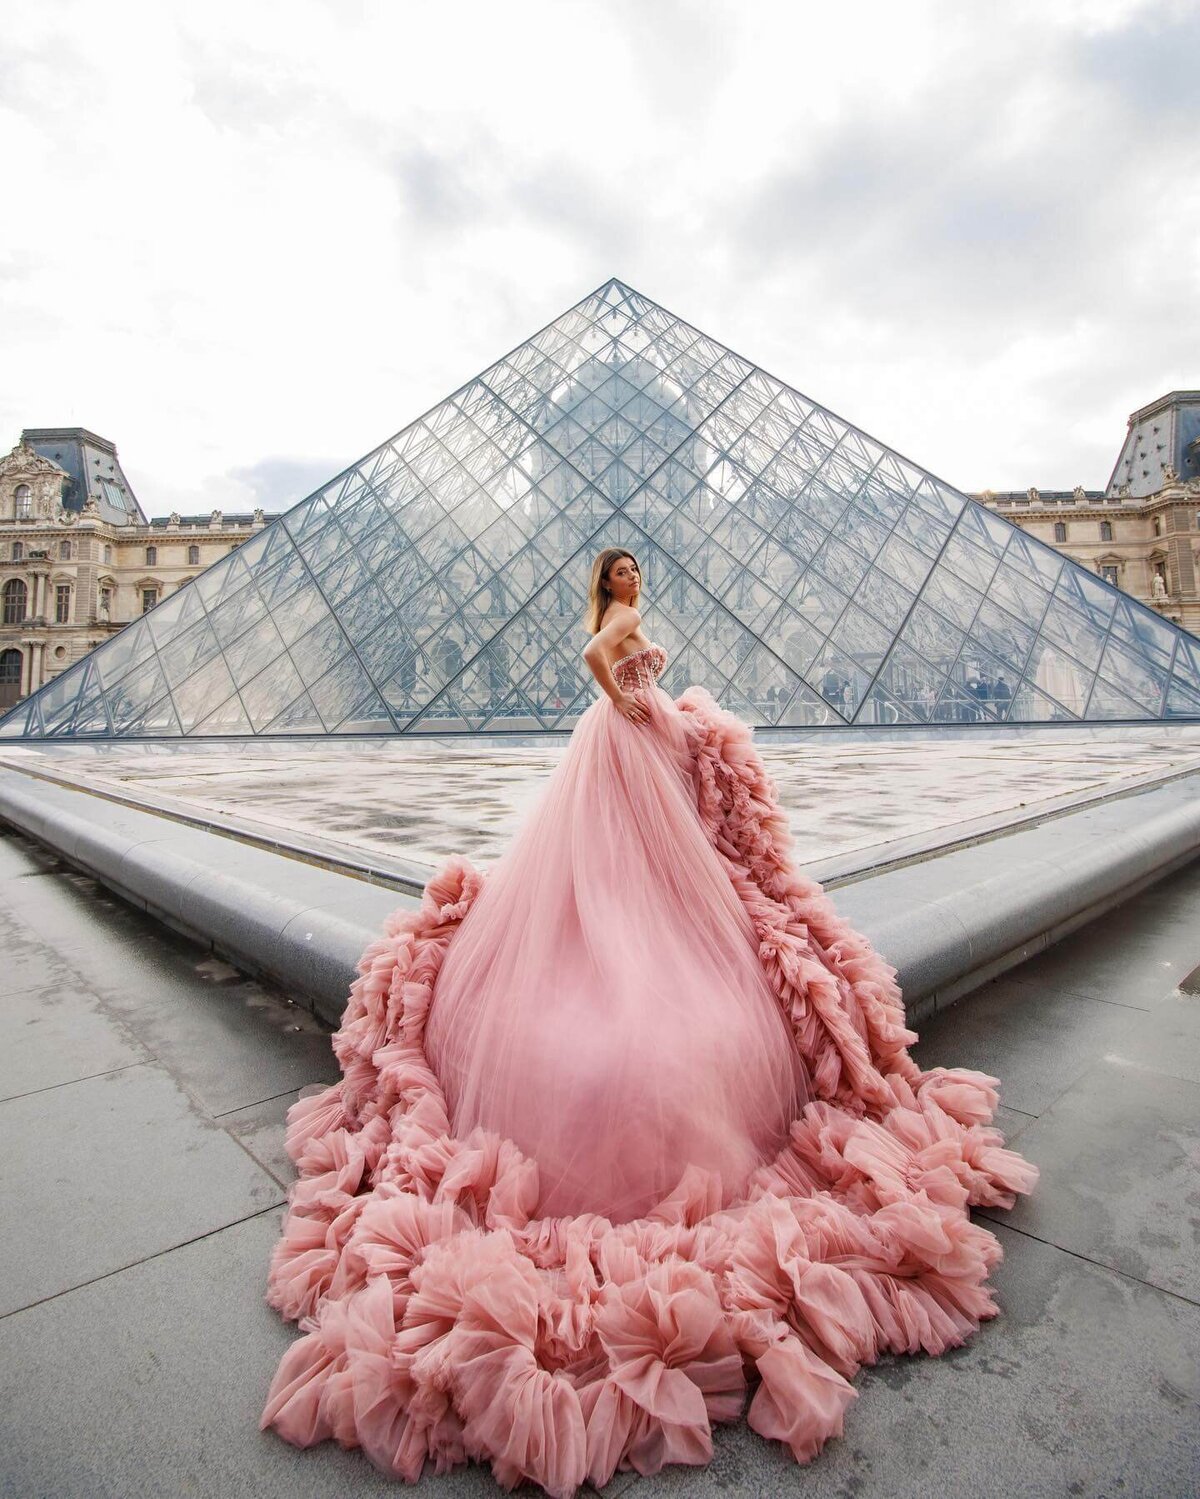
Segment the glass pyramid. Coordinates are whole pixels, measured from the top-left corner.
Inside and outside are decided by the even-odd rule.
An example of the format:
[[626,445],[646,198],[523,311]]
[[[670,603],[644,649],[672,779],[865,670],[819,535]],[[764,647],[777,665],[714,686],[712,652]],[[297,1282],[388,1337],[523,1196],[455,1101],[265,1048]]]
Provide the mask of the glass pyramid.
[[3,736],[176,736],[472,732],[568,728],[599,691],[583,663],[585,592],[593,554],[608,544],[631,548],[642,566],[644,632],[671,653],[662,685],[673,694],[698,681],[741,718],[763,726],[1200,719],[1200,642],[614,278],[14,709],[0,723]]

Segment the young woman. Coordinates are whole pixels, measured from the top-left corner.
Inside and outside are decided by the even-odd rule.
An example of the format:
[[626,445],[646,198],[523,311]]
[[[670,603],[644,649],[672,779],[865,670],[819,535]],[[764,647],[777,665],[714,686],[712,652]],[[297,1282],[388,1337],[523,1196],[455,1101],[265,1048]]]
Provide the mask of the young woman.
[[1010,1205],[1037,1175],[988,1125],[996,1103],[995,1078],[915,1066],[895,972],[790,862],[787,825],[746,725],[694,685],[675,700],[658,685],[667,653],[641,633],[641,570],[631,553],[608,548],[593,561],[585,658],[601,689],[509,848],[486,876],[453,858],[428,883],[420,912],[398,911],[364,955],[335,1046],[343,1081],[291,1108],[288,1146],[300,1174],[271,1269],[268,1300],[307,1332],[282,1360],[262,1420],[300,1446],[333,1437],[406,1480],[472,1458],[489,1461],[505,1486],[530,1477],[555,1496],[606,1483],[615,1470],[708,1461],[713,1421],[736,1419],[752,1386],[748,1422],[807,1461],[841,1427],[855,1369],[888,1351],[943,1352],[996,1312],[985,1283],[1000,1246],[968,1217],[971,1204]]

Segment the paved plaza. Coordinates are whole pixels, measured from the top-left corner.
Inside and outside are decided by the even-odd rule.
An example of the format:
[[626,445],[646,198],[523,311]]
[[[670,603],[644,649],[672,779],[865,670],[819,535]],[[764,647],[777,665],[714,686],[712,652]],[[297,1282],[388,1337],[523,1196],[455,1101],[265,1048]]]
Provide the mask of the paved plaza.
[[[392,739],[338,740],[13,745],[0,743],[0,763],[128,799],[140,805],[330,854],[364,853],[430,868],[455,851],[484,864],[497,858],[563,752],[565,740]],[[1200,725],[1076,726],[1066,730],[940,732],[938,737],[827,734],[787,741],[758,734],[755,741],[791,820],[797,863],[819,868],[861,866],[917,844],[932,848],[1026,818],[1200,768]]]
[[[264,1305],[265,1271],[292,1171],[282,1149],[283,1114],[300,1086],[334,1077],[327,1032],[306,1012],[150,921],[19,837],[0,838],[0,920],[6,995],[0,1014],[0,1112],[5,1210],[0,1228],[0,1400],[4,1496],[33,1499],[384,1495],[408,1492],[331,1444],[301,1453],[256,1426],[277,1360],[296,1334]],[[934,1018],[925,1028],[919,1060],[979,1067],[1003,1078],[1003,1125],[1043,1173],[1037,1193],[1011,1213],[987,1213],[1006,1250],[995,1280],[1003,1313],[961,1349],[939,1359],[891,1359],[859,1375],[845,1435],[805,1468],[740,1424],[719,1429],[708,1469],[672,1468],[650,1479],[618,1473],[604,1494],[854,1496],[1187,1496],[1200,1478],[1200,1269],[1195,1220],[1200,1162],[1200,859]],[[430,1495],[501,1493],[488,1470],[475,1466],[421,1481]]]

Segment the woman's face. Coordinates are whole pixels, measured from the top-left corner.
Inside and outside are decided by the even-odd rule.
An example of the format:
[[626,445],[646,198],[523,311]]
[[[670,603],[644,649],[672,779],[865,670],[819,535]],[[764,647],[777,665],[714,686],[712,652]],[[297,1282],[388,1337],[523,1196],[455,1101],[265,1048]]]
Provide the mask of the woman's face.
[[627,602],[635,596],[639,590],[641,581],[639,569],[633,558],[627,556],[616,559],[611,565],[608,572],[608,587],[614,598],[621,602]]

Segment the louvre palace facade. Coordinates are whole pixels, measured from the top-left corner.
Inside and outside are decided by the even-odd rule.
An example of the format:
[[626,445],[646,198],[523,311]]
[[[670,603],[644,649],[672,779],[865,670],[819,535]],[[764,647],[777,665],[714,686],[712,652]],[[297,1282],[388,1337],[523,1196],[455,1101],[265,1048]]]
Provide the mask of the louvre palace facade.
[[80,427],[24,430],[18,443],[0,462],[0,711],[51,681],[141,613],[148,611],[275,517],[262,512],[146,519],[112,442]]
[[107,443],[79,429],[29,431],[0,468],[0,661],[17,681],[0,733],[12,739],[535,732],[568,729],[599,690],[580,659],[590,559],[605,545],[629,547],[643,567],[643,630],[670,653],[662,685],[672,693],[698,681],[731,710],[762,728],[1200,720],[1197,572],[1200,556],[1200,392],[1175,392],[1136,414],[1107,490],[966,496],[623,283],[612,279],[340,474],[278,516],[144,519]]

